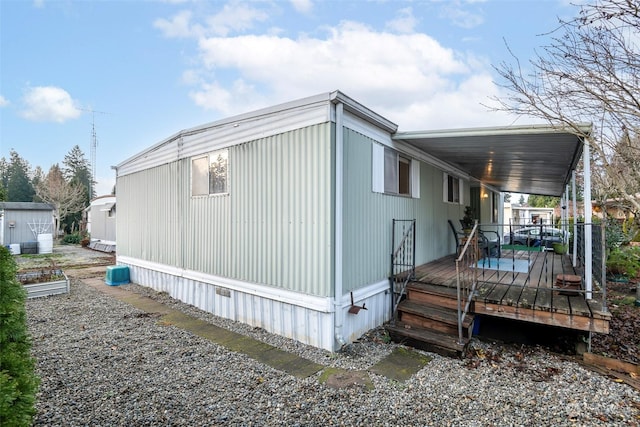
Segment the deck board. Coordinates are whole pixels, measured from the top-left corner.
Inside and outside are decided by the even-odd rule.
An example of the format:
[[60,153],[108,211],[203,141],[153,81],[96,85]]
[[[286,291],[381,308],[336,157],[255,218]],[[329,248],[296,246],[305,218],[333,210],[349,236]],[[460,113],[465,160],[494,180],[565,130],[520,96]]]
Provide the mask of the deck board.
[[575,315],[586,316],[591,317],[592,313],[588,305],[582,294],[574,296],[569,297],[569,300],[571,309],[571,313]]
[[553,290],[546,288],[537,288],[535,299],[533,305],[537,308],[542,311],[551,312],[553,309]]
[[[585,300],[582,291],[572,295],[560,295],[554,285],[558,274],[582,274],[572,267],[570,256],[556,254],[550,251],[503,251],[502,257],[514,260],[525,260],[530,262],[529,272],[499,271],[495,269],[478,269],[477,292],[475,298],[475,312],[492,316],[510,318],[529,322],[607,333],[610,314],[602,309],[601,295],[594,293],[592,300]],[[417,281],[456,288],[456,258],[452,255],[415,268]]]

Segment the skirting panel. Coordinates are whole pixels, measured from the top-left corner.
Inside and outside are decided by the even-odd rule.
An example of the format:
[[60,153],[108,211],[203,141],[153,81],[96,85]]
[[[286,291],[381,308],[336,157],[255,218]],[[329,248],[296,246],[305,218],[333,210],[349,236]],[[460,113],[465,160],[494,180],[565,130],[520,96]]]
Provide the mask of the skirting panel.
[[[170,269],[156,269],[139,265],[132,259],[123,260],[119,258],[118,265],[128,265],[132,282],[149,287],[159,292],[165,292],[174,298],[220,317],[261,328],[269,332],[329,351],[336,351],[340,349],[340,344],[336,339],[336,322],[332,305],[333,299],[312,297],[318,304],[318,308],[310,307],[309,296],[300,294],[301,305],[292,304],[290,296],[280,301],[272,295],[272,288],[265,286],[264,295],[256,291],[256,284],[247,284],[247,290],[243,291],[241,283],[236,282],[231,286],[216,283],[215,279],[193,279]],[[338,309],[342,320],[341,334],[347,343],[353,342],[369,330],[380,325],[389,318],[388,282],[384,281],[354,292],[354,305],[365,306],[367,310],[361,310],[356,314],[350,314],[351,299],[349,294],[344,296]]]

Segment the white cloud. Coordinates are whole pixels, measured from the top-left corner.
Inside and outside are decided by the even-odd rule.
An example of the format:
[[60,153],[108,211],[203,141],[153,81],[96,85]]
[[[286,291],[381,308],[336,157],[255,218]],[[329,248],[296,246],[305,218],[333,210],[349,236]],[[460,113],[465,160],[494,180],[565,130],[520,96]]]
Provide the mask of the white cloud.
[[0,107],[4,107],[8,105],[9,105],[10,102],[5,98],[1,95],[0,96]]
[[452,2],[441,8],[441,15],[451,21],[455,25],[462,28],[468,29],[476,27],[480,25],[484,22],[484,18],[480,12],[475,12],[470,8],[468,4],[461,4],[458,2]]
[[70,94],[63,89],[52,86],[40,86],[36,87],[28,88],[23,98],[24,108],[21,114],[25,119],[36,121],[51,121],[61,123],[67,120],[76,118],[80,116],[82,112],[77,107],[77,102],[71,98]]
[[173,38],[178,38],[197,37],[204,34],[203,26],[196,25],[192,25],[191,21],[192,13],[186,10],[178,13],[169,20],[161,19],[157,19],[154,23],[154,27],[160,29],[166,37]]
[[225,36],[233,32],[241,32],[252,28],[255,22],[264,22],[269,18],[268,14],[264,11],[251,7],[247,4],[236,2],[232,2],[225,5],[220,12],[207,18],[206,20],[210,34]]
[[[333,27],[320,28],[291,37],[270,29],[254,34],[249,34],[250,27],[265,17],[251,8],[240,8],[239,18],[231,23],[229,14],[231,5],[226,5],[217,15],[201,18],[184,11],[172,18],[172,30],[161,28],[168,35],[187,34],[198,39],[198,57],[182,75],[182,83],[189,87],[189,95],[195,104],[224,116],[237,114],[311,95],[338,89],[400,125],[402,129],[432,129],[509,124],[512,119],[501,113],[490,114],[485,106],[500,89],[493,84],[492,69],[487,59],[447,48],[426,34],[414,32],[417,24],[411,8],[401,9],[386,25],[384,32],[358,22],[344,21]],[[233,36],[227,35],[234,31],[245,33]]]
[[313,8],[313,2],[310,0],[290,0],[291,3],[295,10],[299,11],[298,12],[307,14],[311,12]]
[[[190,95],[198,105],[228,115],[314,94],[339,89],[404,127],[425,128],[458,126],[465,120],[460,118],[468,113],[469,121],[481,123],[478,117],[487,115],[486,109],[479,104],[486,103],[494,86],[491,80],[490,68],[476,58],[464,56],[444,47],[426,34],[394,34],[375,31],[359,23],[343,22],[338,27],[329,29],[325,38],[301,37],[297,39],[267,35],[250,35],[234,37],[213,37],[200,40],[201,61],[204,69],[196,74],[191,69],[187,74],[191,83],[198,82]],[[225,83],[224,74],[234,74],[231,83]]]
[[227,36],[232,33],[240,33],[248,30],[254,27],[255,23],[266,21],[270,16],[264,11],[236,1],[232,1],[231,3],[225,4],[218,13],[206,16],[203,24],[193,22],[193,15],[191,11],[185,10],[178,13],[170,19],[158,19],[154,22],[154,26],[162,31],[165,36],[171,38],[186,38],[191,37],[196,38],[208,36]]
[[412,8],[405,8],[399,10],[396,17],[386,23],[386,27],[390,30],[394,32],[401,33],[410,33],[414,32],[415,27],[418,22],[413,13]]

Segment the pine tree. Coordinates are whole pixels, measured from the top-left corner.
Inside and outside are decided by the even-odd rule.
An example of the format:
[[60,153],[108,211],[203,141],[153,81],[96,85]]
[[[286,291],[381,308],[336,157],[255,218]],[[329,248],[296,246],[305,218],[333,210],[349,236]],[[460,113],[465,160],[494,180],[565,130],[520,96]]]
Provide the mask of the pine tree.
[[41,167],[40,166],[36,166],[34,170],[33,177],[31,181],[33,186],[36,191],[36,193],[34,196],[33,201],[36,202],[43,202],[43,200],[38,196],[37,191],[38,186],[39,186],[44,179],[45,178],[45,174]]
[[7,200],[13,202],[32,202],[35,194],[35,190],[29,177],[30,175],[30,166],[28,162],[20,157],[18,153],[14,150],[10,150],[10,161],[7,167],[7,175],[6,173],[7,184],[6,188],[7,194]]
[[70,212],[61,218],[67,232],[72,232],[79,228],[82,220],[82,209],[89,205],[91,198],[95,196],[94,188],[95,184],[92,177],[91,165],[78,145],[76,145],[65,156],[63,162],[63,174],[69,184],[74,185],[78,185],[83,188],[82,207],[74,212]]

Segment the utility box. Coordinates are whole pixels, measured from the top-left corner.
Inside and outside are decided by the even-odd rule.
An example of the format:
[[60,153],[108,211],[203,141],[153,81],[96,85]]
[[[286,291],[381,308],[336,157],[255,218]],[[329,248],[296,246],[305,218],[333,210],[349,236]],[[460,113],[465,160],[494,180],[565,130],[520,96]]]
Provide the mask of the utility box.
[[115,286],[130,283],[129,268],[128,266],[108,266],[106,272],[105,283],[110,286]]

